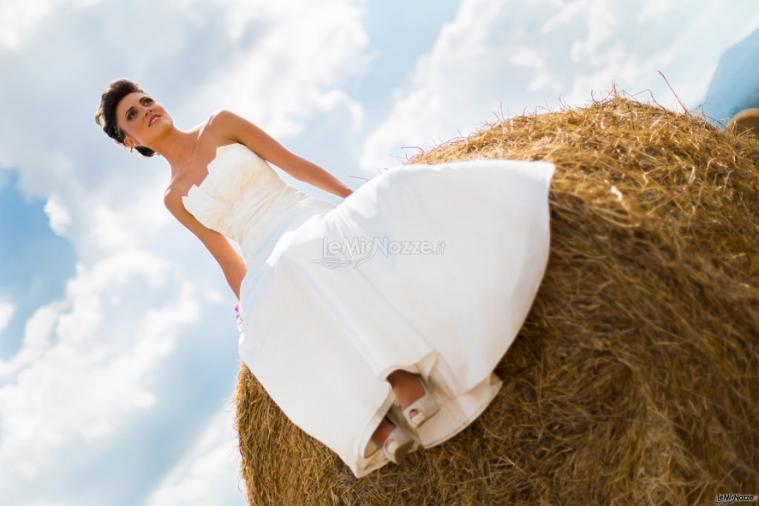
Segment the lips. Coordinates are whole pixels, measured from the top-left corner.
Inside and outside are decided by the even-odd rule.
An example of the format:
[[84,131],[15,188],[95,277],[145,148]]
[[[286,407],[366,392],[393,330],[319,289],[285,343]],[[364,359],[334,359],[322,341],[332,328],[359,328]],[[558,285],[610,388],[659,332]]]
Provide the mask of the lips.
[[161,115],[156,114],[152,116],[151,117],[149,120],[149,126],[152,126],[153,122]]

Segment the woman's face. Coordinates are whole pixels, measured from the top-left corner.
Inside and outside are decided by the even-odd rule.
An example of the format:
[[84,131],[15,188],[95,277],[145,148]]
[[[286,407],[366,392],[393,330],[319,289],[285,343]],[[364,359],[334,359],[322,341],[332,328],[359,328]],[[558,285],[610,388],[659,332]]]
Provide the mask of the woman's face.
[[142,92],[132,92],[122,98],[116,108],[116,118],[117,124],[125,134],[124,144],[131,148],[140,145],[148,147],[153,144],[152,140],[164,133],[166,129],[171,129],[173,124],[172,119],[162,105],[154,100],[150,95]]

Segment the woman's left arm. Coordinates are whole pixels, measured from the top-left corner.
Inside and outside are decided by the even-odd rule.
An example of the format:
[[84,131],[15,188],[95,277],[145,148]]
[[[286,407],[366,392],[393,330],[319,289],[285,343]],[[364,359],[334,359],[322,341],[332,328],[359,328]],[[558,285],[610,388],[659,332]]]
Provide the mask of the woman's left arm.
[[325,191],[346,198],[354,191],[326,170],[319,166],[301,157],[294,155],[294,159],[290,168],[293,170],[287,171],[297,179],[305,182]]
[[223,136],[232,139],[245,145],[264,159],[273,163],[296,179],[306,182],[316,187],[344,198],[350,195],[354,191],[323,168],[291,152],[260,128],[245,118],[225,109],[215,114],[215,121]]

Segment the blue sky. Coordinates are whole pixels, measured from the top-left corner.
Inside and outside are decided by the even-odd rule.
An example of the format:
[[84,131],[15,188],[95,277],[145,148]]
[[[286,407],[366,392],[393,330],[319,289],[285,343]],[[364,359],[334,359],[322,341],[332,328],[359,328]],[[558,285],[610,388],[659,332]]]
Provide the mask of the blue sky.
[[[228,108],[250,119],[296,153],[326,168],[354,189],[386,167],[401,163],[417,152],[409,145],[428,149],[508,116],[585,105],[607,94],[614,80],[617,89],[677,111],[681,108],[657,70],[661,70],[689,109],[698,111],[722,52],[759,28],[759,7],[754,0],[718,1],[495,0],[247,1],[139,0],[134,2],[50,0],[20,2],[0,0],[0,63],[3,73],[0,126],[0,465],[0,497],[5,505],[244,505],[233,423],[233,395],[239,364],[232,306],[236,300],[216,263],[201,244],[164,209],[162,199],[170,171],[161,158],[145,159],[114,144],[93,121],[100,94],[109,81],[125,76],[138,82],[167,107],[178,127],[188,131],[218,109]],[[280,173],[288,182],[316,197],[335,202],[339,199]]]

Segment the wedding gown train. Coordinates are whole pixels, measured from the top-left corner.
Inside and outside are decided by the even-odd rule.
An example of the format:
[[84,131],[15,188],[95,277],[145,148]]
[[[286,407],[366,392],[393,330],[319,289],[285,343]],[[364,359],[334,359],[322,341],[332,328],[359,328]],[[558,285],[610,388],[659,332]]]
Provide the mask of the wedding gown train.
[[281,410],[298,427],[334,451],[359,479],[389,462],[380,451],[364,457],[369,440],[395,398],[386,376],[397,368],[420,373],[442,409],[413,435],[425,449],[440,444],[463,430],[483,412],[503,385],[493,371],[516,337],[536,295],[548,261],[550,237],[548,195],[555,165],[544,161],[487,159],[396,166],[368,181],[336,205],[314,198],[286,183],[268,163],[242,143],[219,146],[206,178],[183,198],[184,206],[204,225],[237,242],[249,267],[240,289],[241,330],[238,343],[240,357]]

